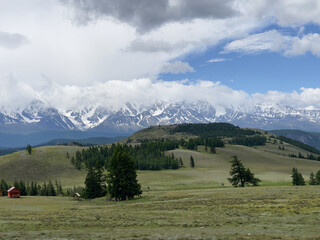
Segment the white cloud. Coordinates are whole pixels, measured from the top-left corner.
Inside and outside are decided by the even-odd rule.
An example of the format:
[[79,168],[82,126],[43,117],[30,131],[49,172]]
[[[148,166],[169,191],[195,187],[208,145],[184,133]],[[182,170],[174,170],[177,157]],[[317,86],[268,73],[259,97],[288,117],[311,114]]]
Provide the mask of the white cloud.
[[206,62],[209,63],[216,63],[221,62],[228,61],[231,59],[221,58],[213,58],[215,59],[211,59]]
[[[136,79],[128,81],[113,80],[104,82],[95,82],[89,87],[70,85],[63,85],[47,82],[47,85],[43,85],[42,89],[36,89],[32,86],[18,80],[12,76],[9,76],[6,82],[2,82],[2,88],[0,88],[0,109],[4,109],[8,111],[14,111],[18,108],[22,109],[35,99],[39,99],[64,112],[70,109],[74,110],[81,109],[85,107],[100,106],[104,107],[110,110],[116,110],[122,107],[125,103],[129,102],[141,108],[148,106],[159,100],[173,102],[178,102],[185,101],[191,103],[197,101],[207,101],[213,105],[217,110],[218,114],[223,112],[224,108],[233,108],[242,111],[247,111],[251,109],[255,103],[274,104],[289,106],[300,109],[320,109],[320,88],[301,88],[299,92],[295,91],[291,92],[269,91],[266,93],[256,93],[251,95],[241,90],[235,90],[218,82],[205,81],[201,80],[195,82],[185,81],[153,81],[149,79]],[[9,94],[14,91],[16,94]]]
[[284,35],[275,30],[271,30],[269,31],[253,35],[237,40],[233,41],[226,45],[222,53],[239,52],[249,54],[253,54],[263,52],[263,51],[278,52],[288,56],[293,55],[302,55],[308,52],[312,53],[313,55],[320,56],[320,34],[316,33],[304,35],[301,35],[301,37]]
[[[253,99],[243,91],[236,91],[219,84],[210,87],[211,82],[201,82],[191,83],[156,81],[158,74],[162,72],[183,73],[195,71],[189,64],[180,59],[187,54],[203,51],[222,42],[234,40],[226,46],[225,51],[236,51],[254,53],[265,51],[279,52],[286,55],[301,55],[308,51],[319,56],[320,36],[316,33],[304,35],[302,30],[295,36],[288,36],[274,30],[256,34],[251,34],[274,24],[298,29],[309,23],[320,24],[320,2],[316,0],[290,0],[276,1],[264,0],[196,1],[192,0],[184,1],[180,0],[160,1],[139,0],[136,5],[129,1],[70,1],[80,5],[70,8],[58,1],[52,0],[48,1],[36,0],[23,1],[19,0],[3,0],[0,6],[0,63],[1,105],[16,105],[23,104],[40,95],[48,99],[55,106],[84,104],[88,101],[109,105],[118,105],[125,100],[134,100],[140,102],[146,102],[153,99],[152,95],[144,100],[145,88],[160,98],[181,98],[199,99],[204,98],[214,102],[225,103],[234,102],[241,104]],[[295,101],[300,97],[309,101],[317,108],[318,104],[304,95],[317,96],[311,91],[305,89],[298,92]],[[82,25],[74,23],[74,9],[79,10],[86,24]],[[265,97],[277,96],[285,101],[287,95],[283,93],[274,94],[268,93]],[[145,4],[158,4],[160,9],[150,8],[146,10],[141,6]],[[211,62],[221,62],[223,58],[215,58]],[[112,3],[116,4],[113,10],[108,8]],[[307,107],[306,102],[298,106]],[[88,11],[83,7],[89,4]],[[124,10],[128,15],[121,15]],[[168,9],[174,9],[169,14]],[[294,96],[295,92],[288,95]],[[163,95],[158,95],[158,91]]]
[[171,73],[175,74],[191,72],[195,72],[195,71],[187,62],[175,61],[171,63],[165,63],[161,69],[161,72],[164,73]]
[[240,52],[252,54],[261,52],[262,51],[267,51],[278,52],[283,50],[287,48],[291,40],[291,37],[282,35],[282,34],[275,30],[271,30],[269,31],[252,35],[245,38],[233,41],[225,46],[223,53],[234,52]]
[[320,109],[320,88],[301,88],[299,92],[295,91],[289,93],[285,92],[273,91],[268,91],[268,92],[264,94],[258,93],[252,95],[253,99],[254,102],[258,103],[279,104],[301,109]]
[[290,47],[286,50],[285,54],[290,55],[302,55],[308,52],[312,53],[313,55],[320,56],[320,34],[315,33],[313,34],[308,34],[301,37],[302,38],[296,37],[292,38],[292,43]]

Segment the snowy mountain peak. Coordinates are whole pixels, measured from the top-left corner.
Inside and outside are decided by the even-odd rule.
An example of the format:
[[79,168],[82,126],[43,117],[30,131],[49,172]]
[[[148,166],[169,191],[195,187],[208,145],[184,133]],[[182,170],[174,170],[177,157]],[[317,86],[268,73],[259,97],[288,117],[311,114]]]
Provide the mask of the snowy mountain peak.
[[214,106],[208,102],[204,101],[200,101],[192,103],[182,102],[175,102],[155,101],[153,104],[141,106],[133,103],[127,103],[117,110],[108,109],[103,106],[88,106],[65,110],[59,110],[40,100],[34,100],[27,107],[8,114],[3,107],[0,113],[0,127],[5,128],[16,126],[39,129],[68,129],[106,131],[132,131],[152,125],[157,125],[185,123],[229,122],[242,127],[247,127],[269,129],[292,128],[310,131],[320,131],[320,111],[314,110],[303,110],[295,109],[289,106],[265,104],[257,104],[248,110],[241,110],[230,107]]

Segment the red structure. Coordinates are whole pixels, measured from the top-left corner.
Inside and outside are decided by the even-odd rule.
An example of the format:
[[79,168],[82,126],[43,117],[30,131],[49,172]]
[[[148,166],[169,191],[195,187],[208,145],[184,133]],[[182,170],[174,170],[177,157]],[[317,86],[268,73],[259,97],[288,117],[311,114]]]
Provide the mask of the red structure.
[[11,198],[20,198],[20,190],[14,187],[11,187],[8,191],[7,189],[8,195],[8,197]]

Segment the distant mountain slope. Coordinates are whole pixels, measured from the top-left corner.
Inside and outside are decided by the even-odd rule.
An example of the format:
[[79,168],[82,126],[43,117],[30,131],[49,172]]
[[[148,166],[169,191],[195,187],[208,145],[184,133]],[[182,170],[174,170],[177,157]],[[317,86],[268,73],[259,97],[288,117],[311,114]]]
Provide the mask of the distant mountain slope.
[[287,129],[283,130],[275,130],[269,131],[277,135],[279,135],[287,137],[304,143],[314,147],[320,150],[320,133],[311,132],[307,132],[299,130],[290,130]]
[[[118,137],[98,137],[79,139],[69,139],[65,138],[55,139],[52,140],[47,142],[34,145],[31,147],[48,146],[52,146],[66,144],[74,143],[78,143],[84,146],[100,145],[114,143],[119,141],[125,138],[120,136]],[[26,149],[26,146],[18,148],[0,148],[0,156],[6,155],[12,153]]]
[[118,136],[120,137],[112,137],[114,138],[108,137],[97,137],[93,138],[75,139],[67,139],[63,138],[59,139],[55,139],[45,143],[39,144],[40,146],[44,146],[57,145],[73,143],[73,142],[78,143],[84,146],[97,145],[101,145],[113,143],[117,142],[125,138],[126,137],[122,137]]
[[75,139],[79,140],[80,139],[97,138],[101,137],[112,138],[117,136],[109,133],[94,131],[81,131],[61,130],[58,131],[43,131],[27,134],[20,134],[0,133],[0,147],[4,148],[8,148],[25,147],[29,144],[33,146],[36,145],[53,145],[51,144],[43,144],[52,140],[57,139]]

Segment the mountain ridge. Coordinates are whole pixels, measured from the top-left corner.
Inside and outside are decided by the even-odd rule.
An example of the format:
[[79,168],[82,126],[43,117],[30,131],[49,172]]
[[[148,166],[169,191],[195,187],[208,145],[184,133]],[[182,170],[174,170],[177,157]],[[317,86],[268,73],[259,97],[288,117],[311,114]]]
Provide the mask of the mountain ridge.
[[[185,102],[173,102],[157,100],[148,106],[128,103],[117,109],[108,109],[102,106],[92,106],[80,107],[68,110],[55,108],[48,103],[38,100],[34,100],[23,109],[19,108],[15,111],[6,111],[4,106],[0,110],[0,133],[25,135],[51,131],[78,131],[83,132],[84,137],[91,137],[127,136],[141,129],[156,125],[165,125],[185,123],[196,123],[227,122],[241,127],[252,128],[258,128],[266,130],[289,129],[297,129],[309,132],[320,132],[320,110],[315,110],[295,109],[289,106],[285,106],[276,104],[257,104],[250,108],[237,109],[232,107],[227,107],[215,106],[206,101],[199,101],[191,103]],[[43,142],[52,140],[53,138],[42,139]],[[65,136],[57,135],[54,138],[64,138]]]

